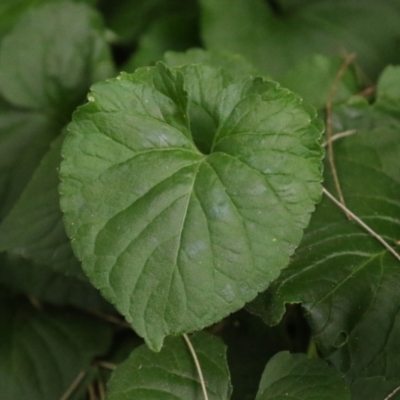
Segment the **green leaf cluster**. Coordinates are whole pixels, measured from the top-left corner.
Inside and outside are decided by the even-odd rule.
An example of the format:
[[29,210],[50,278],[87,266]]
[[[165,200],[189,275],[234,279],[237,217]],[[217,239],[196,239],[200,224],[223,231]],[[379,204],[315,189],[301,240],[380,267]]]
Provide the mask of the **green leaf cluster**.
[[1,400],[287,400],[400,400],[400,174],[400,68],[399,64],[400,4],[397,0],[243,0],[133,0],[4,0],[0,6],[0,394]]

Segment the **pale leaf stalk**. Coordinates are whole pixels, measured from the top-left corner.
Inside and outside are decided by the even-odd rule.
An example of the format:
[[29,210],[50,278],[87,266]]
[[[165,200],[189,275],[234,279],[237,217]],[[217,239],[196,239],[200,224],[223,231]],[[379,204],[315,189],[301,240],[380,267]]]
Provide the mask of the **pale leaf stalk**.
[[[356,132],[357,134],[357,130],[353,129],[345,131],[335,134],[331,137],[330,142],[334,142],[335,141],[355,134]],[[323,145],[324,147],[328,145],[328,141],[327,141],[323,143]]]
[[114,370],[117,368],[117,365],[113,363],[107,361],[103,361],[101,360],[96,362],[96,365],[105,369]]
[[97,398],[93,385],[89,385],[88,388],[89,399],[92,400],[96,400]]
[[68,400],[73,393],[77,388],[82,381],[86,374],[86,371],[82,370],[74,380],[71,384],[70,386],[60,399],[61,400]]
[[[334,98],[338,89],[341,80],[343,76],[347,69],[354,60],[355,56],[354,54],[349,54],[345,59],[341,67],[336,75],[333,83],[331,87],[326,105],[326,129],[328,152],[328,158],[336,189],[340,202],[345,205],[344,197],[341,189],[340,182],[338,176],[334,158],[333,145],[332,146],[333,141],[332,139],[333,135],[332,120],[332,109]],[[345,215],[349,218],[349,213]]]
[[392,398],[396,393],[400,391],[400,386],[398,387],[394,390],[386,397],[385,398],[384,400],[388,400]]
[[194,361],[199,376],[200,382],[202,388],[204,399],[205,400],[209,400],[206,387],[205,382],[200,364],[197,355],[193,346],[189,338],[186,334],[183,334],[183,337],[190,351]]
[[105,400],[106,394],[105,385],[102,380],[98,380],[98,391],[100,398],[100,400]]
[[340,208],[344,211],[346,215],[348,215],[372,236],[380,242],[396,259],[400,261],[400,255],[378,234],[373,230],[358,217],[339,201],[327,190],[323,187],[323,193]]

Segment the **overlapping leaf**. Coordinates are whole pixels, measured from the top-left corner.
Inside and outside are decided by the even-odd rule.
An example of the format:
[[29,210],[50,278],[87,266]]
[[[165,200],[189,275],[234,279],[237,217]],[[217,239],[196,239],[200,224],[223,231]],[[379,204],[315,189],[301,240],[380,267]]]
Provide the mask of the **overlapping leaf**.
[[52,139],[61,132],[63,125],[69,121],[71,112],[82,102],[90,84],[97,80],[104,79],[112,74],[113,69],[100,18],[92,9],[85,5],[63,1],[49,4],[28,11],[9,34],[2,40],[0,50],[0,150],[0,180],[1,217],[5,216],[29,180]]
[[399,21],[400,16],[398,8],[388,2],[367,2],[360,0],[341,0],[333,2],[329,0],[317,1],[299,1],[294,4],[284,4],[280,10],[273,10],[264,0],[219,0],[201,0],[202,10],[202,34],[207,48],[237,52],[247,57],[258,67],[278,80],[295,64],[317,53],[329,55],[345,55],[353,52],[357,54],[357,59],[363,69],[373,79],[389,62],[400,62],[397,38],[400,32]]
[[[328,357],[351,379],[373,377],[398,378],[400,370],[399,354],[400,350],[400,321],[399,317],[400,301],[400,274],[399,261],[355,222],[347,220],[343,213],[326,197],[318,207],[292,263],[266,293],[251,306],[272,324],[281,318],[284,302],[302,302],[323,355]],[[357,134],[334,143],[337,170],[347,206],[390,244],[394,246],[400,236],[400,186],[399,107],[398,86],[400,82],[400,70],[391,68],[386,71],[378,87],[378,99],[374,106],[370,106],[362,99],[355,99],[336,110],[335,131],[358,129]],[[331,192],[336,191],[327,166],[326,185]],[[368,399],[374,399],[372,393]]]
[[35,310],[29,305],[16,303],[13,299],[1,296],[0,303],[0,329],[1,333],[0,350],[0,382],[1,398],[5,400],[25,399],[36,400],[49,400],[60,399],[81,371],[87,370],[95,356],[101,356],[108,349],[111,339],[111,329],[106,324],[77,315],[67,314],[50,313]]
[[81,309],[106,313],[115,313],[115,310],[88,281],[84,281],[80,279],[65,276],[65,274],[56,272],[48,266],[36,264],[9,254],[2,254],[0,260],[0,283],[13,290],[14,292],[37,298],[40,302],[49,303],[58,306],[72,306]]
[[222,70],[204,66],[189,66],[170,71],[160,63],[156,68],[142,69],[131,75],[123,74],[115,80],[95,85],[89,96],[90,102],[76,113],[63,148],[61,199],[67,230],[76,252],[93,284],[120,310],[153,349],[160,349],[164,336],[203,328],[240,308],[273,280],[287,263],[320,196],[321,147],[319,143],[322,125],[314,116],[314,112],[292,93],[260,78],[233,79]]
[[[167,338],[163,348],[160,353],[154,353],[144,345],[134,350],[128,359],[117,368],[109,382],[107,400],[121,400],[130,398],[140,400],[168,400],[172,399],[181,400],[203,400],[204,398],[197,370],[191,354],[187,345],[182,337]],[[209,400],[228,400],[232,389],[229,380],[229,373],[226,363],[226,348],[220,340],[205,333],[197,333],[190,338],[197,355],[198,360],[202,368]]]
[[324,400],[350,400],[350,390],[344,379],[343,375],[325,362],[319,359],[310,359],[304,354],[291,354],[287,352],[281,352],[274,356],[268,363],[261,379],[259,391],[255,400],[309,400],[313,399]]
[[0,251],[9,251],[20,256],[34,261],[39,264],[51,266],[56,272],[74,276],[81,279],[85,278],[79,262],[73,253],[69,239],[66,235],[61,211],[59,205],[58,184],[59,186],[58,170],[61,160],[61,148],[65,135],[61,135],[56,139],[36,170],[32,178],[19,199],[0,226]]

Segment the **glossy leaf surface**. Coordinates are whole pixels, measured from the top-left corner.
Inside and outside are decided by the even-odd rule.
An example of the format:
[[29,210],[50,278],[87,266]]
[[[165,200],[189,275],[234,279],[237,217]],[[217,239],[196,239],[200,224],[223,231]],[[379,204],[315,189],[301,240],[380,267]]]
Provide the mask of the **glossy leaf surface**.
[[292,93],[260,78],[243,78],[235,80],[222,70],[204,66],[189,66],[171,71],[160,63],[156,68],[142,69],[131,75],[124,74],[114,80],[95,85],[89,95],[89,103],[76,112],[63,148],[64,160],[61,167],[61,204],[65,215],[67,232],[73,241],[74,249],[91,281],[114,304],[153,349],[160,349],[164,336],[200,329],[213,323],[241,307],[276,278],[300,240],[315,203],[320,199],[320,174],[322,151],[319,143],[322,125],[311,109]]

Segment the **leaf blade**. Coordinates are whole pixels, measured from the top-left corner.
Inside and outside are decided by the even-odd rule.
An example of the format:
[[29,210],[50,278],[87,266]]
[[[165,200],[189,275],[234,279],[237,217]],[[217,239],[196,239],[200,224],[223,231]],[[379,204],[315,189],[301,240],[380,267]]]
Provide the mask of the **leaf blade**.
[[[114,81],[95,85],[90,95],[91,101],[76,113],[63,149],[64,160],[61,169],[61,205],[66,217],[68,235],[72,238],[76,253],[92,282],[127,318],[153,349],[160,349],[164,336],[200,329],[215,322],[231,312],[240,308],[277,275],[300,239],[302,231],[320,194],[320,163],[322,152],[319,140],[322,127],[311,110],[290,92],[262,79],[243,78],[235,81],[226,72],[206,66],[189,66],[170,70],[161,64],[154,68],[142,69],[131,75],[122,75]],[[260,154],[251,161],[251,155],[255,148],[265,149],[275,141],[275,159],[269,167],[278,169],[286,165],[282,175],[270,170],[268,176],[266,154]],[[215,126],[215,136],[209,134],[205,142],[211,154],[201,153],[196,132],[201,132]],[[241,119],[255,132],[248,140],[238,127]],[[273,184],[282,189],[279,194],[270,189],[273,174],[278,175]],[[280,213],[271,213],[270,204],[280,205]],[[276,116],[283,107],[288,118]],[[268,257],[276,261],[265,264]],[[274,225],[274,214],[279,222]],[[241,157],[252,166],[246,165]]]

